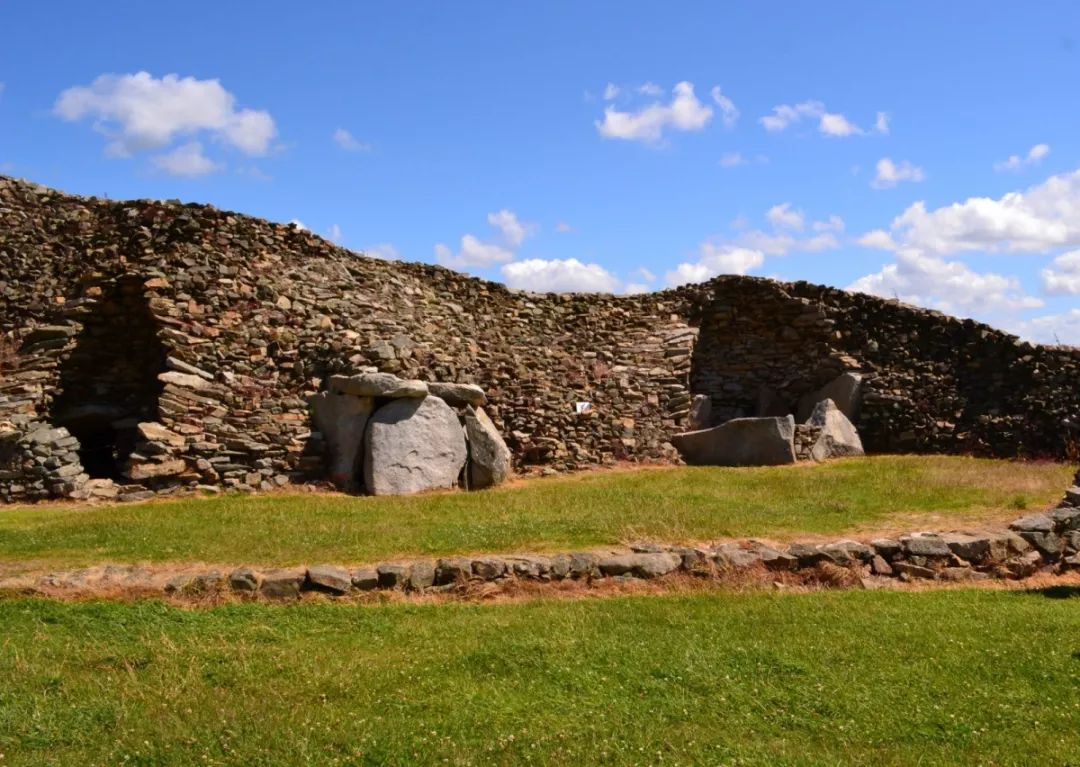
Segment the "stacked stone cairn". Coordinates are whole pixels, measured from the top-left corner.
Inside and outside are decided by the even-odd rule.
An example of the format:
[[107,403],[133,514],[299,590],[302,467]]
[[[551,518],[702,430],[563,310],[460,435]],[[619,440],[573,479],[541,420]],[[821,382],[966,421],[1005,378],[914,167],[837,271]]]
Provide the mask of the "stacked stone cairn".
[[313,422],[319,431],[312,435],[316,450],[323,450],[331,479],[341,490],[379,495],[401,495],[461,485],[472,490],[501,485],[511,473],[511,452],[482,406],[487,402],[486,394],[478,385],[455,383],[431,383],[403,378],[371,369],[356,375],[332,375],[328,389],[311,398]]
[[[675,436],[671,440],[685,462],[694,465],[747,466],[792,464],[799,460],[823,461],[831,458],[864,455],[862,443],[853,422],[857,417],[861,387],[861,375],[848,371],[817,391],[805,396],[799,403],[799,419],[803,422],[796,424],[796,416],[789,413],[781,416],[766,415],[731,419],[718,426],[705,428],[710,416],[710,399],[704,395],[696,395],[691,408],[691,424],[698,428]],[[768,410],[771,406],[766,396],[760,409]]]

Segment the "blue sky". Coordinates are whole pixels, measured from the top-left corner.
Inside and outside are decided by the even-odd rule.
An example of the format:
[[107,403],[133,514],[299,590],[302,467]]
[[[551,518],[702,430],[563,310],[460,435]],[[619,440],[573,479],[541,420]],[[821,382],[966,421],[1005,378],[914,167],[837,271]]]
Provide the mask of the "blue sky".
[[526,289],[639,291],[735,272],[853,287],[984,320],[1037,340],[1080,343],[1080,4],[1074,2],[688,3],[288,3],[267,0],[259,3],[0,3],[0,171],[80,194],[185,199],[303,225],[350,248],[402,259],[437,262]]

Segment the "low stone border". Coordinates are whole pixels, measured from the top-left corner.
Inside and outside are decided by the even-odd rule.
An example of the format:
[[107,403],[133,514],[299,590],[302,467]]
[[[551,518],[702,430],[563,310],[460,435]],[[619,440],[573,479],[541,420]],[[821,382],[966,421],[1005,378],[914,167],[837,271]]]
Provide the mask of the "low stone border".
[[119,590],[148,594],[161,593],[191,597],[220,593],[275,600],[299,598],[308,592],[341,595],[393,590],[422,593],[454,590],[474,583],[499,585],[521,580],[542,583],[607,579],[654,579],[676,574],[718,579],[736,573],[788,574],[839,585],[875,586],[885,579],[959,582],[994,579],[1021,579],[1036,575],[1080,571],[1080,508],[1065,506],[1048,512],[1028,515],[1013,522],[1007,530],[990,532],[922,532],[868,541],[841,540],[829,543],[794,543],[782,548],[754,540],[693,547],[644,542],[615,550],[570,552],[547,555],[481,555],[390,562],[351,568],[331,564],[268,569],[241,567],[228,572],[218,569],[159,569],[112,565],[42,575],[0,579],[0,588],[35,593],[103,593]]

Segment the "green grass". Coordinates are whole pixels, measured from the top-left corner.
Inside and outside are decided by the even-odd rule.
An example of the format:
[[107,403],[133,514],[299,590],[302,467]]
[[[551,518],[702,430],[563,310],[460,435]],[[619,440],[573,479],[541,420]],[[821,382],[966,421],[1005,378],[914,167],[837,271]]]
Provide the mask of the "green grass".
[[418,764],[685,765],[1074,765],[1080,762],[1080,597],[1059,586],[1058,592],[945,591],[663,596],[485,605],[356,605],[313,603],[285,607],[251,604],[190,611],[155,602],[70,604],[28,600],[0,601],[0,764],[9,765],[404,765]]
[[885,456],[809,466],[740,469],[690,468],[614,472],[525,481],[503,489],[474,493],[441,493],[409,498],[369,498],[322,494],[235,496],[107,507],[41,506],[0,510],[0,564],[78,566],[108,561],[201,561],[218,563],[309,564],[319,561],[369,562],[401,555],[438,555],[484,551],[550,550],[605,545],[640,538],[680,541],[752,536],[784,538],[797,534],[839,534],[857,527],[958,525],[990,515],[1010,520],[1022,509],[1044,508],[1056,502],[1071,478],[1071,468],[1062,464],[1009,462],[952,457]]

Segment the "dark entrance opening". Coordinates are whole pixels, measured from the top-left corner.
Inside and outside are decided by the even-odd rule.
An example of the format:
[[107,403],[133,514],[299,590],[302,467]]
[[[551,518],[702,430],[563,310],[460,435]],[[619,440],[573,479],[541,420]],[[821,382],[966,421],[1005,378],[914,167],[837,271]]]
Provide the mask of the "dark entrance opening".
[[157,335],[157,326],[146,300],[140,278],[123,278],[105,287],[101,296],[86,306],[89,313],[81,319],[84,324],[73,351],[62,364],[59,379],[59,390],[52,407],[52,424],[66,427],[80,442],[79,455],[85,471],[93,478],[123,479],[122,471],[137,442],[137,423],[157,420],[158,402],[163,386],[157,376],[165,370],[166,353]]

